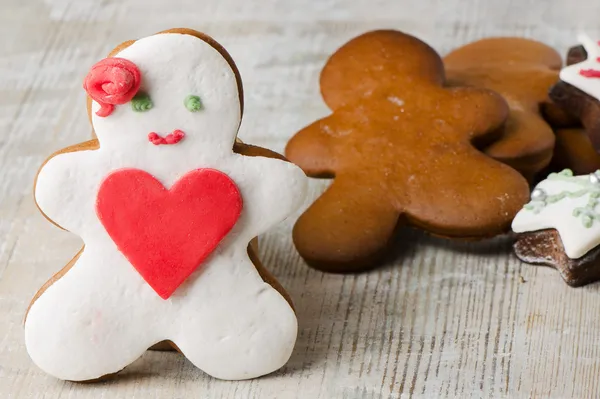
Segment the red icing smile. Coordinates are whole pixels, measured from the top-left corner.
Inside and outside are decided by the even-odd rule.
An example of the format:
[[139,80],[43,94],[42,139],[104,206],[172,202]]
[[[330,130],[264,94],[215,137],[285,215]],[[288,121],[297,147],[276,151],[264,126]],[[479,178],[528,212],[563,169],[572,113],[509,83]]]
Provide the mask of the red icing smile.
[[171,133],[163,137],[158,134],[154,132],[149,133],[148,136],[149,141],[155,145],[160,145],[164,144],[165,145],[176,144],[182,140],[185,136],[185,133],[182,131],[177,129]]

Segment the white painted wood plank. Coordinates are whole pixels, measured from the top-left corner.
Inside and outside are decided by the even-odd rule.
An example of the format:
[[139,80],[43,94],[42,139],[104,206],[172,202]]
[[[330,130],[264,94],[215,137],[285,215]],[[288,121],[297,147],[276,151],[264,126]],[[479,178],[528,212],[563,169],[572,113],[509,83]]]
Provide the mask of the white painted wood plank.
[[[542,40],[564,51],[581,28],[600,38],[600,4],[596,1],[527,0],[313,1],[267,0],[259,2],[228,0],[186,0],[165,2],[158,0],[1,0],[0,11],[0,241],[0,397],[123,398],[192,398],[409,398],[457,397],[590,398],[599,397],[600,285],[569,289],[553,270],[520,264],[511,254],[506,238],[478,244],[453,244],[408,230],[397,239],[398,251],[382,269],[358,275],[327,275],[307,268],[293,248],[290,237],[291,220],[261,237],[263,261],[287,288],[295,301],[300,325],[298,344],[288,365],[277,373],[254,381],[226,382],[211,379],[175,353],[148,353],[113,380],[97,384],[63,383],[45,375],[28,360],[23,341],[22,317],[33,293],[68,261],[81,244],[79,239],[48,224],[37,211],[30,191],[37,167],[52,150],[89,138],[81,80],[89,67],[119,42],[178,25],[206,31],[229,48],[241,71],[246,91],[246,111],[240,137],[246,141],[281,150],[289,137],[299,128],[328,112],[318,94],[318,74],[328,55],[348,39],[367,30],[384,27],[402,29],[422,37],[443,52],[471,40],[492,35],[521,35]],[[313,199],[327,183],[312,182]]]

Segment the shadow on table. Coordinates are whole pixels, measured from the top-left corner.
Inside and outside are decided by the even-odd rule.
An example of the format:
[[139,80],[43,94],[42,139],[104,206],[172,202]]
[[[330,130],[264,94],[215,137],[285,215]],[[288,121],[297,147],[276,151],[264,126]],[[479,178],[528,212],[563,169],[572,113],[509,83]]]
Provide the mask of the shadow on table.
[[389,260],[393,262],[401,258],[408,248],[415,246],[420,247],[431,247],[456,253],[473,254],[489,256],[492,255],[505,255],[512,252],[512,244],[514,240],[513,233],[501,235],[495,237],[477,240],[453,239],[432,235],[421,230],[408,227],[403,227],[398,231],[392,244],[396,249],[391,251]]
[[[512,252],[513,237],[508,235],[477,241],[453,240],[432,236],[420,230],[409,228],[401,228],[391,244],[392,248],[382,265],[369,271],[351,274],[331,274],[312,269],[301,260],[291,244],[270,251],[269,256],[263,258],[265,265],[282,283],[294,301],[299,322],[298,340],[291,358],[287,365],[272,376],[284,375],[291,373],[297,374],[318,372],[326,367],[327,362],[336,361],[340,358],[340,351],[354,350],[358,339],[353,328],[348,326],[348,312],[357,311],[365,306],[369,307],[369,313],[378,314],[385,314],[384,304],[376,298],[366,306],[362,298],[378,294],[367,284],[375,279],[384,278],[409,266],[404,260],[412,259],[418,251],[430,250],[479,256],[506,256]],[[349,286],[360,286],[360,292],[353,292]],[[294,251],[295,256],[290,256],[289,250]]]

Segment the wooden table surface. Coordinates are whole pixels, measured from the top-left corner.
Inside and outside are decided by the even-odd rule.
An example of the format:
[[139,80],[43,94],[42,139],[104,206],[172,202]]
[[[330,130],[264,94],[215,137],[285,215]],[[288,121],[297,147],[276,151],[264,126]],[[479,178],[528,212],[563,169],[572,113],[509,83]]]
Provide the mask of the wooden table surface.
[[[168,0],[0,0],[0,398],[318,398],[600,398],[600,283],[579,289],[568,288],[553,269],[523,265],[511,253],[508,238],[475,244],[455,244],[406,230],[397,240],[398,251],[382,269],[357,275],[330,275],[309,269],[294,250],[289,233],[294,218],[261,237],[261,254],[265,264],[289,291],[298,310],[299,336],[292,358],[282,370],[260,379],[229,383],[208,377],[176,353],[149,352],[111,381],[92,384],[62,382],[46,375],[31,363],[24,346],[22,322],[27,305],[37,289],[69,260],[81,245],[80,239],[49,224],[36,209],[32,197],[32,180],[43,159],[58,148],[90,138],[81,83],[89,67],[118,43],[172,27],[186,26],[207,32],[226,46],[236,61],[245,84],[246,106],[240,139],[280,151],[294,131],[328,112],[319,95],[318,74],[328,55],[351,37],[373,28],[398,28],[422,37],[442,53],[471,40],[492,35],[518,35],[542,40],[564,52],[581,29],[600,38],[600,2],[593,0],[402,0],[343,1],[339,0]],[[316,180],[311,187],[313,199],[327,184]]]

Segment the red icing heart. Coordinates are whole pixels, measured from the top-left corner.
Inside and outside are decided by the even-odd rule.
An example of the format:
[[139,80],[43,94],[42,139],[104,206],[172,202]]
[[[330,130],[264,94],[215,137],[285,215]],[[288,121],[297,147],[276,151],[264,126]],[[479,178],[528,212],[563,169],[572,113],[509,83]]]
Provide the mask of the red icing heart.
[[198,169],[187,173],[168,190],[155,178],[146,172],[138,169],[122,169],[109,174],[101,184],[97,197],[96,212],[104,227],[119,249],[147,282],[163,299],[167,299],[213,251],[233,227],[240,216],[243,202],[237,186],[225,173],[212,169]]

